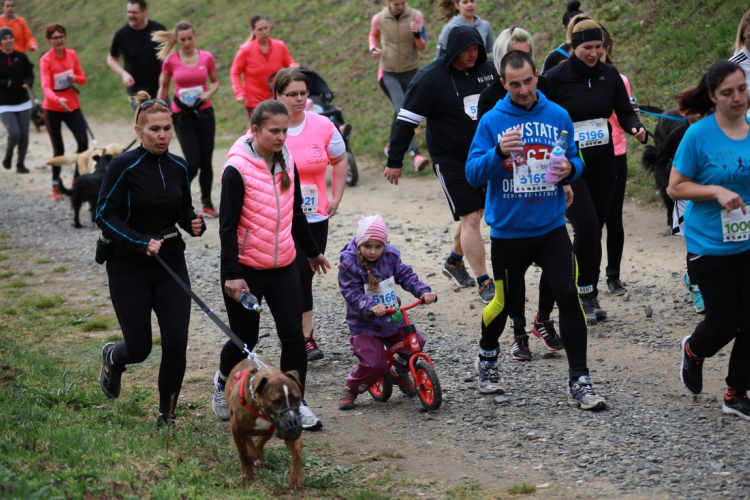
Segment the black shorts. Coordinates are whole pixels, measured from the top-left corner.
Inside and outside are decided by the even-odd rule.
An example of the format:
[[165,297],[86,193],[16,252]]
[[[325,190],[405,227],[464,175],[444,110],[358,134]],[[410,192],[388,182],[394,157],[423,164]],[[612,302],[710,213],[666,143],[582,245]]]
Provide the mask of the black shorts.
[[466,215],[485,209],[485,189],[482,187],[475,187],[471,186],[466,178],[465,171],[465,165],[458,163],[444,163],[442,162],[433,164],[433,169],[442,187],[448,201],[454,220],[459,222],[460,216]]

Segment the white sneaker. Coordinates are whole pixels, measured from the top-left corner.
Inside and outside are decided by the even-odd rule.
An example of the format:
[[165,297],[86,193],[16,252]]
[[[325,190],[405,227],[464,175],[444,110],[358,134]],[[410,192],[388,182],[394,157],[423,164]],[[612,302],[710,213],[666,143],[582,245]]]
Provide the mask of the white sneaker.
[[593,388],[591,377],[588,375],[581,375],[578,380],[569,382],[568,394],[570,402],[577,405],[582,409],[587,410],[596,410],[606,408],[606,402],[605,398],[596,394]]
[[322,423],[319,418],[315,415],[303,399],[299,408],[302,425],[303,430],[316,430],[322,428]]
[[480,361],[478,356],[474,364],[475,371],[479,375],[478,380],[478,386],[480,393],[488,394],[492,394],[496,393],[503,394],[504,392],[500,385],[500,377],[497,368],[499,364],[497,361]]
[[225,398],[225,384],[220,381],[220,371],[217,370],[213,379],[214,387],[214,392],[212,402],[212,407],[213,411],[218,418],[223,421],[229,420],[229,413]]

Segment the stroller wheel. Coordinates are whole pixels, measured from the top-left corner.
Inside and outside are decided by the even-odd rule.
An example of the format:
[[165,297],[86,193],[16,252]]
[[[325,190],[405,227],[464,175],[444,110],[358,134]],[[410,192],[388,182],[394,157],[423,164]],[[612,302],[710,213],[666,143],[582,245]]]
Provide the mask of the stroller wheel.
[[354,156],[351,151],[347,151],[348,165],[348,169],[347,173],[346,182],[347,186],[353,187],[357,184],[358,180],[358,171],[356,162]]

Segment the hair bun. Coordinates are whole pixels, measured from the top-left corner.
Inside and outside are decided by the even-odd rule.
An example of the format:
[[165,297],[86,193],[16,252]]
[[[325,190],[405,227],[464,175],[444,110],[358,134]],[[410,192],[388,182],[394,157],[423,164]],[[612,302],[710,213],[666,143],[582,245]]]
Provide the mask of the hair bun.
[[140,90],[136,95],[134,99],[136,105],[139,105],[146,101],[150,100],[151,98],[150,94],[144,90]]
[[577,0],[576,0],[569,2],[567,6],[567,12],[575,12],[580,10],[581,3]]

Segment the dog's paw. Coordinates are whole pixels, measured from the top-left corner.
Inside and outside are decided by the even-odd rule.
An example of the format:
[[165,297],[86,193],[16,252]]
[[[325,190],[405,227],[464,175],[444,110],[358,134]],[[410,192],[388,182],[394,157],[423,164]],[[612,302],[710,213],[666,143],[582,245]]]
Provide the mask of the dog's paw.
[[301,491],[304,487],[304,479],[301,473],[298,477],[294,477],[290,475],[289,482],[290,488],[295,491]]

